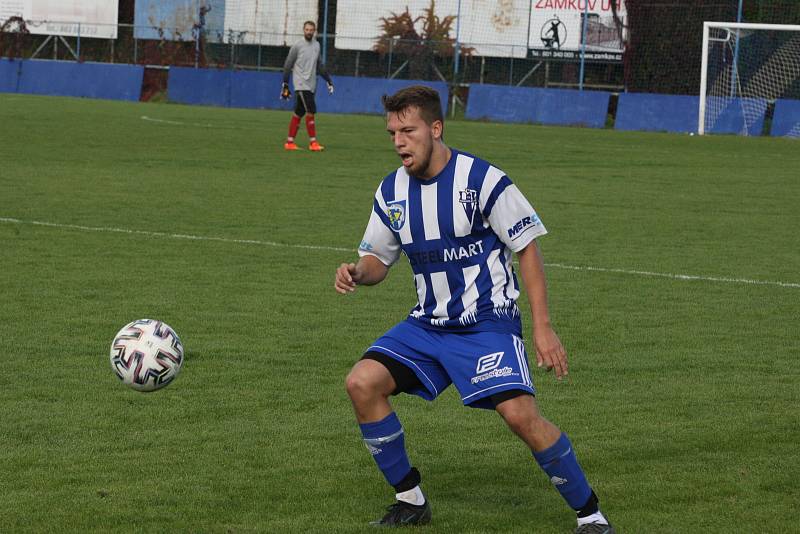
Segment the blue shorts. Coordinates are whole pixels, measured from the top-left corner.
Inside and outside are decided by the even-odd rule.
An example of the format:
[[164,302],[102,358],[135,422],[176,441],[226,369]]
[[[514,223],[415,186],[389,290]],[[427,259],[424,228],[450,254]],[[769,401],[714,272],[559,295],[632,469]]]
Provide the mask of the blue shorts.
[[456,386],[464,404],[471,407],[494,408],[489,396],[508,390],[519,390],[535,394],[529,371],[526,352],[522,339],[513,334],[492,332],[453,333],[429,330],[404,320],[380,337],[368,350],[384,354],[409,367],[416,375],[425,388],[408,392],[432,401],[453,382]]

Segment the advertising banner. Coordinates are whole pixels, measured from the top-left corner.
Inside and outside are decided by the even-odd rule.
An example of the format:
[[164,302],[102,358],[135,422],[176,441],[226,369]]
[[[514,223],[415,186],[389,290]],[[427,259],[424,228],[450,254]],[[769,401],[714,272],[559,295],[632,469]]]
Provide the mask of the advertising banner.
[[0,25],[11,17],[21,17],[25,19],[28,30],[33,34],[92,37],[99,38],[117,38],[118,0],[0,0]]
[[266,2],[262,0],[137,0],[135,11],[136,37],[142,39],[162,39],[178,41],[194,40],[196,29],[202,25],[206,39],[211,42],[221,42],[239,44],[257,44],[273,46],[287,46],[302,38],[304,21],[318,21],[318,0],[294,0],[290,2]]
[[[434,14],[440,21],[448,16],[458,17],[452,23],[449,38],[457,39],[462,46],[472,48],[474,55],[509,57],[525,57],[527,53],[528,20],[530,7],[529,0],[436,0]],[[374,3],[367,0],[339,0],[337,6],[335,47],[340,49],[357,50],[371,50],[383,34],[382,19],[404,14],[408,7],[417,35],[423,34],[424,21],[420,18],[431,5],[430,0],[399,0]]]
[[308,20],[316,22],[318,17],[318,0],[293,0],[289,2],[267,2],[256,0],[225,0],[225,41],[240,44],[258,44],[276,46],[290,46],[303,37],[303,23]]
[[[586,58],[595,61],[622,61],[624,32],[621,25],[615,21],[610,0],[531,0],[529,44],[532,56],[544,59],[555,59],[568,60],[579,59],[584,37],[584,18],[586,18]],[[623,0],[617,0],[617,18],[623,25],[626,21],[626,8]]]
[[205,30],[206,40],[213,42],[222,41],[224,30],[225,0],[137,0],[135,4],[135,14],[134,22],[136,39],[144,39],[182,41],[191,41],[196,39],[195,31],[202,23]]

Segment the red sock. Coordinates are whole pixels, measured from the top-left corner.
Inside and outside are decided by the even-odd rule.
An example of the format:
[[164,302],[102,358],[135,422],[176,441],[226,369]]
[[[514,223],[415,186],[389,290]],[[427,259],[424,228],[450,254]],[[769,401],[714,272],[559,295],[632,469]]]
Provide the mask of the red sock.
[[288,139],[290,142],[293,141],[296,135],[299,128],[300,121],[300,117],[293,114],[290,122]]
[[308,114],[305,119],[308,133],[310,140],[315,140],[316,136],[315,125],[314,115]]

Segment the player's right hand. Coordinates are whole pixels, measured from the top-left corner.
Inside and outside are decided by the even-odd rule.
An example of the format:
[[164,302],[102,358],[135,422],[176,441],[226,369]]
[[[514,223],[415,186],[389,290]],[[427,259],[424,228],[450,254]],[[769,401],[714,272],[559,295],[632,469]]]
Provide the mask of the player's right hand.
[[281,89],[280,98],[284,100],[288,100],[291,96],[291,94],[288,83],[283,82],[282,85]]
[[355,291],[356,287],[356,283],[353,277],[356,273],[356,263],[342,263],[336,271],[334,287],[336,291],[342,294],[346,294]]

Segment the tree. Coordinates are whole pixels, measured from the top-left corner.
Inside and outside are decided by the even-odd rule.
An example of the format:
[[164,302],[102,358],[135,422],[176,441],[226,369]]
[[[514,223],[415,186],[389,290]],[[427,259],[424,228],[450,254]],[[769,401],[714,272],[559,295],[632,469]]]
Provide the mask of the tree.
[[[696,95],[699,90],[702,49],[703,21],[737,21],[739,0],[626,0],[628,38],[624,57],[626,89],[630,91]],[[743,22],[800,24],[800,3],[796,0],[746,0],[743,5]]]
[[7,19],[0,27],[0,58],[7,54],[11,58],[23,58],[23,49],[25,45],[25,38],[30,34],[25,21],[22,17],[14,16]]
[[699,89],[703,24],[704,20],[736,20],[737,0],[628,0],[626,4],[628,20],[628,37],[624,56],[625,84],[628,91],[676,94],[697,94]]
[[[410,63],[410,78],[429,79],[436,58],[454,58],[456,47],[456,40],[449,36],[457,16],[448,15],[441,18],[435,14],[435,0],[431,0],[430,6],[424,10],[422,15],[413,18],[408,7],[401,13],[391,12],[390,17],[380,17],[382,33],[372,50],[382,55],[398,54],[407,58]],[[459,53],[463,56],[470,56],[475,49],[468,47],[459,47]],[[421,31],[417,32],[417,25],[421,22]]]

